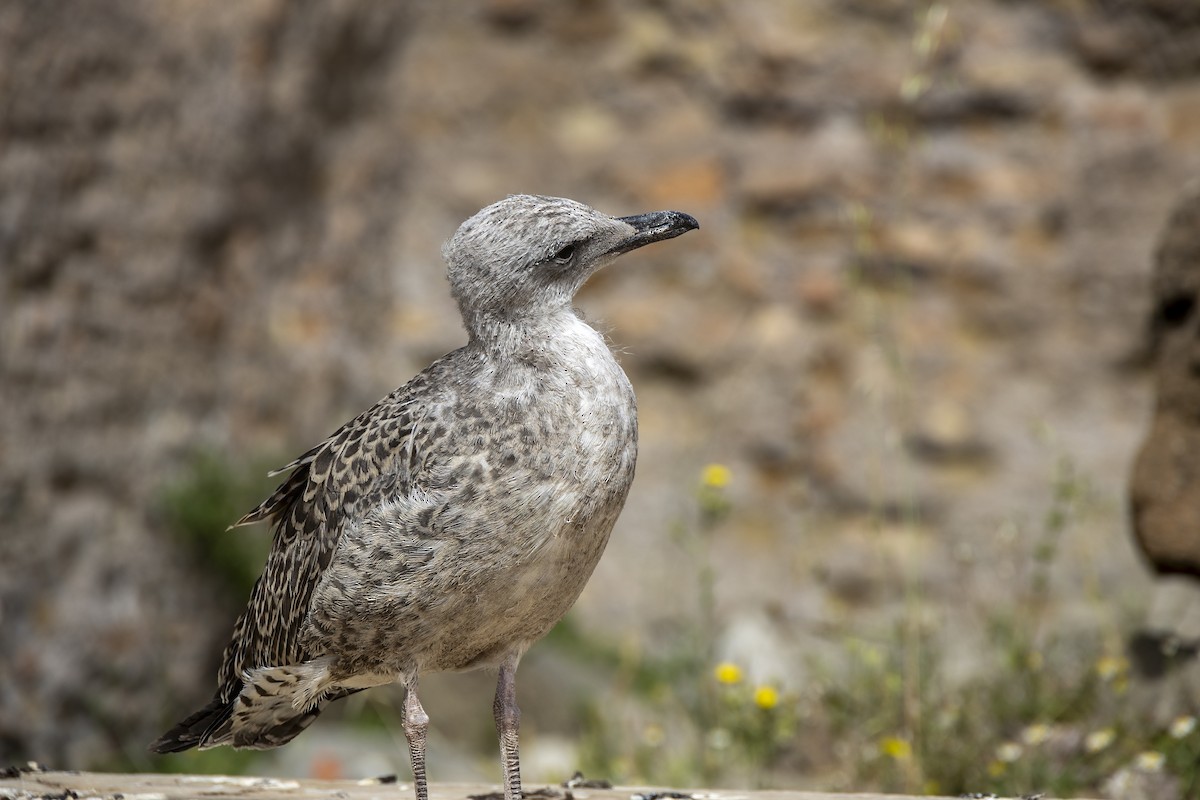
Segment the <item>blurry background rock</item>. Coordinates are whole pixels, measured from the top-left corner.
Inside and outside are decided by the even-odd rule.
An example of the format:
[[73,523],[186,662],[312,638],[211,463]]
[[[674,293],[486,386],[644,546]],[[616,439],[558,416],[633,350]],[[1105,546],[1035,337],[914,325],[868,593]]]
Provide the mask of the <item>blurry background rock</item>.
[[[638,480],[605,559],[573,615],[521,668],[528,779],[559,778],[589,765],[615,778],[954,789],[975,774],[934,774],[933,742],[998,741],[988,780],[1020,780],[1019,708],[970,740],[958,715],[923,704],[935,654],[939,687],[1044,676],[1049,665],[1079,665],[1119,688],[1124,639],[1148,607],[1153,581],[1129,533],[1125,486],[1154,402],[1143,324],[1156,310],[1150,271],[1155,237],[1200,158],[1200,7],[1190,3],[631,0],[243,3],[7,0],[0,16],[0,763],[35,758],[56,765],[370,774],[404,764],[388,694],[360,695],[353,740],[330,718],[264,762],[219,752],[182,760],[150,759],[143,747],[172,717],[206,698],[221,645],[255,575],[266,531],[221,531],[273,485],[261,473],[288,460],[464,338],[442,276],[439,244],[478,207],[514,191],[571,196],[616,214],[679,207],[702,220],[701,235],[597,276],[580,299],[589,317],[610,329],[639,395],[643,439]],[[440,776],[493,777],[488,675],[431,680],[432,766]],[[839,681],[855,675],[888,696],[860,707]],[[718,661],[741,665],[746,693],[709,679]],[[708,486],[708,463],[726,469],[721,487]],[[1118,713],[1090,694],[1088,713]]]
[[1186,575],[1200,582],[1200,383],[1200,182],[1192,186],[1171,214],[1157,249],[1153,284],[1155,304],[1149,332],[1155,352],[1155,414],[1152,427],[1138,455],[1132,479],[1133,521],[1138,541],[1156,570],[1165,575]]
[[1184,192],[1165,225],[1155,252],[1153,280],[1154,303],[1146,333],[1154,365],[1155,406],[1153,418],[1131,472],[1131,518],[1135,538],[1152,568],[1160,574],[1144,624],[1131,635],[1130,652],[1135,666],[1149,678],[1163,681],[1153,689],[1159,718],[1169,718],[1181,707],[1194,706],[1200,696],[1200,530],[1200,306],[1200,182],[1193,182]]

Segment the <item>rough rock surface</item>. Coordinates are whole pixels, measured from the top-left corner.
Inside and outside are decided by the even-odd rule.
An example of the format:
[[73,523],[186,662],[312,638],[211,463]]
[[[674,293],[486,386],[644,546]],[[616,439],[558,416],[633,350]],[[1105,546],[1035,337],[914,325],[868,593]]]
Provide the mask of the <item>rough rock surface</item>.
[[[389,308],[390,265],[385,251],[406,154],[384,112],[402,112],[378,101],[388,63],[400,56],[410,23],[402,6],[367,3],[287,7],[274,4],[18,3],[0,7],[0,93],[4,98],[0,147],[3,401],[0,423],[0,503],[3,507],[0,584],[0,752],[6,761],[33,753],[56,763],[78,764],[140,749],[148,724],[162,724],[167,699],[209,688],[214,656],[236,600],[217,597],[154,518],[164,484],[198,446],[278,449],[279,437],[318,431],[355,406],[346,389],[373,384],[363,357],[391,337],[376,330]],[[373,125],[359,129],[364,107],[376,111]]]
[[1153,286],[1155,303],[1150,332],[1155,350],[1155,382],[1156,408],[1151,428],[1139,452],[1133,472],[1131,489],[1134,534],[1151,564],[1159,573],[1187,575],[1200,579],[1200,184],[1194,185],[1172,213],[1157,248]]
[[1200,21],[1189,5],[1158,0],[1118,3],[973,3],[572,0],[280,3],[10,1],[0,12],[0,762],[34,758],[65,767],[133,760],[165,720],[209,693],[217,649],[240,602],[193,566],[157,510],[163,492],[203,450],[236,462],[295,455],[462,340],[437,249],[460,221],[487,203],[515,191],[571,196],[614,214],[677,207],[699,217],[703,235],[599,277],[580,299],[589,316],[609,327],[639,396],[643,453],[631,499],[575,619],[590,636],[654,643],[695,608],[695,577],[672,529],[695,518],[695,484],[706,461],[729,464],[731,513],[709,532],[722,645],[755,675],[804,684],[807,653],[836,653],[837,636],[886,631],[913,609],[968,673],[989,668],[978,621],[1028,578],[1061,465],[1087,485],[1086,502],[1057,542],[1046,620],[1053,631],[1115,632],[1145,602],[1150,580],[1129,536],[1124,499],[1131,459],[1152,410],[1142,323],[1154,307],[1150,265],[1154,239],[1187,178],[1200,167]]

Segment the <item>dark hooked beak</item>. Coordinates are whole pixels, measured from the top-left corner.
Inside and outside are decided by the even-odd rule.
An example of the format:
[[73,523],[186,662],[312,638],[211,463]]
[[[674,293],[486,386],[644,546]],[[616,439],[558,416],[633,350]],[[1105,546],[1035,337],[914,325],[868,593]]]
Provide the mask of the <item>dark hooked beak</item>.
[[617,218],[635,229],[634,235],[617,244],[609,253],[615,256],[649,244],[673,238],[691,230],[699,229],[699,224],[695,218],[685,213],[677,211],[659,211],[632,216]]

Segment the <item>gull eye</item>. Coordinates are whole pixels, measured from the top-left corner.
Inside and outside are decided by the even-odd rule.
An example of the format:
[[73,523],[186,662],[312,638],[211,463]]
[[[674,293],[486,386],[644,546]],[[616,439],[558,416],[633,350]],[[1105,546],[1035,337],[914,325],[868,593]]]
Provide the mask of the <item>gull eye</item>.
[[553,255],[552,257],[555,262],[559,264],[565,264],[573,258],[576,248],[574,244],[569,244],[564,246]]

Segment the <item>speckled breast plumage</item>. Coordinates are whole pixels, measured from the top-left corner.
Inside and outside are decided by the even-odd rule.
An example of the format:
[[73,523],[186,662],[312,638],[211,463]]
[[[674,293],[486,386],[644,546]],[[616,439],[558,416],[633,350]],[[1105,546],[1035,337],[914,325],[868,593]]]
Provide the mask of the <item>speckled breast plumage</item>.
[[426,458],[416,471],[398,463],[383,468],[385,486],[345,531],[314,594],[302,642],[309,657],[331,654],[333,679],[370,672],[388,680],[408,671],[467,669],[492,663],[515,642],[532,643],[546,633],[574,602],[601,556],[632,481],[636,454],[636,409],[632,389],[597,333],[579,330],[589,357],[560,370],[494,369],[485,362],[464,370],[465,352],[452,354],[432,368],[444,374],[469,375],[472,391],[442,380],[410,427]]

